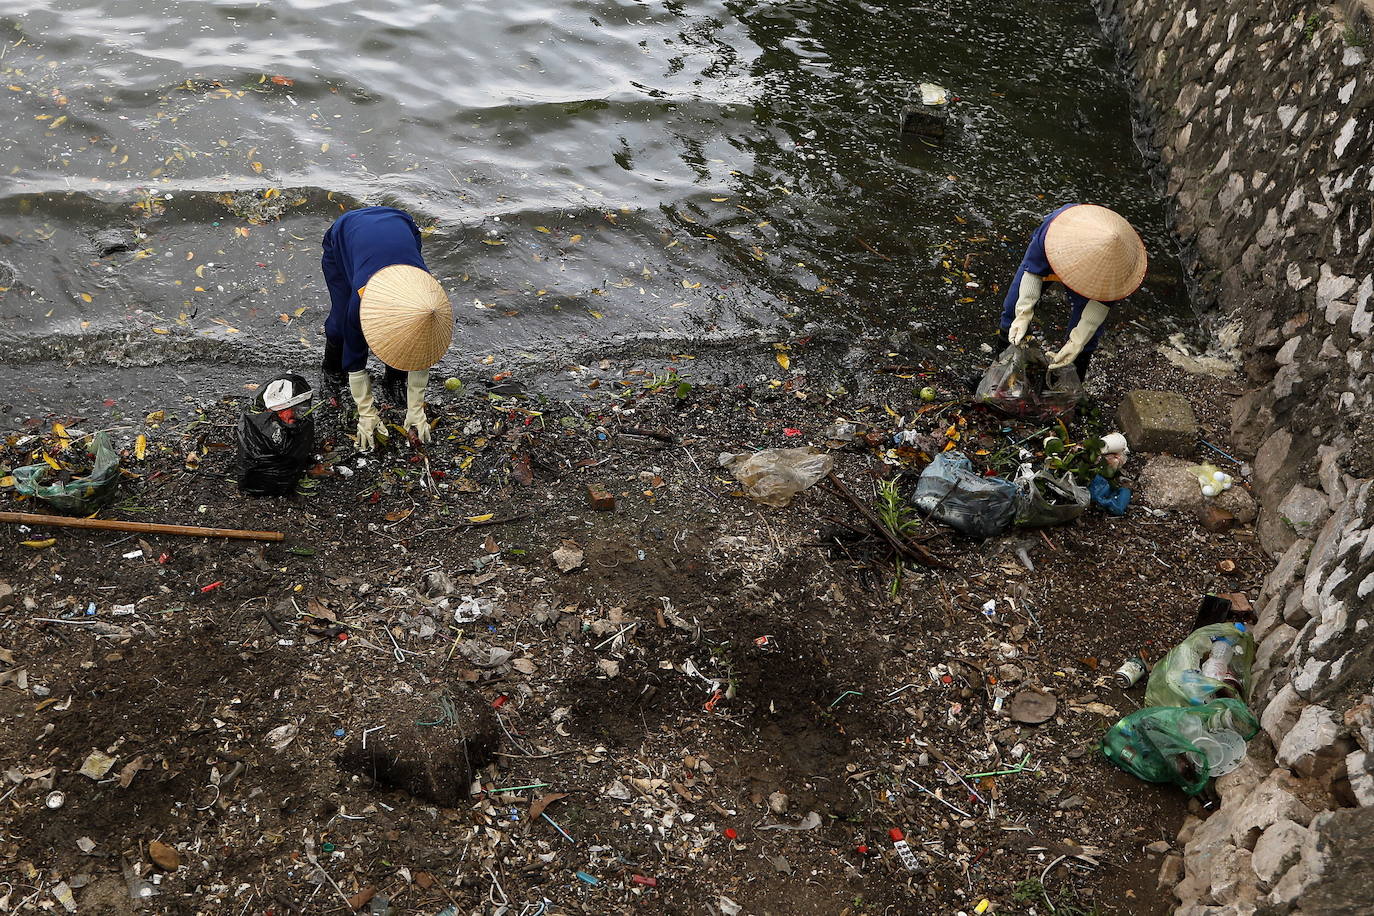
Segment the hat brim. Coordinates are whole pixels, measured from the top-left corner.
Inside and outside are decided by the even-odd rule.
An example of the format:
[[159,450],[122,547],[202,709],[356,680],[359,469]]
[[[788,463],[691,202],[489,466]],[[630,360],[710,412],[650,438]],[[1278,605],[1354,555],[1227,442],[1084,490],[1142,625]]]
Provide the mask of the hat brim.
[[1108,208],[1090,204],[1078,204],[1064,211],[1051,222],[1045,237],[1045,254],[1053,272],[1066,287],[1087,298],[1103,302],[1123,300],[1140,288],[1148,269],[1148,256],[1143,240],[1126,219]]
[[361,296],[360,321],[367,345],[379,359],[397,370],[412,371],[431,368],[440,360],[452,342],[453,316],[450,301],[439,282],[425,270],[407,265],[394,265],[381,269],[370,278]]

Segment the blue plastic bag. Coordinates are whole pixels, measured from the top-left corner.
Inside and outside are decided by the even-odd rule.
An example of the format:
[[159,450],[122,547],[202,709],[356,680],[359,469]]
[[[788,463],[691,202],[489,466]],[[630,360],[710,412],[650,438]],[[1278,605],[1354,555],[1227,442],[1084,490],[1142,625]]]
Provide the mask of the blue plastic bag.
[[1101,475],[1096,475],[1089,485],[1089,493],[1093,503],[1114,516],[1123,516],[1133,493],[1130,489],[1113,485]]
[[1016,514],[1017,490],[1014,484],[1002,478],[981,476],[973,471],[971,461],[959,451],[941,453],[923,470],[916,487],[913,501],[917,507],[939,521],[970,537],[985,538],[1004,532],[1012,523]]

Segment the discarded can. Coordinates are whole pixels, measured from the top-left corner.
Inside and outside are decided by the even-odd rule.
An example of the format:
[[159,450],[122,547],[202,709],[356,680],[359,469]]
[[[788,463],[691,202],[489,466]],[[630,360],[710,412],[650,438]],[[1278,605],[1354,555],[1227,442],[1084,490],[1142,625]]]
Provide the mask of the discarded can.
[[65,803],[65,794],[61,791],[52,791],[45,797],[45,804],[47,808],[54,810],[61,808]]
[[1115,671],[1115,676],[1119,684],[1124,688],[1129,688],[1135,685],[1146,673],[1146,667],[1142,659],[1137,656],[1131,656]]

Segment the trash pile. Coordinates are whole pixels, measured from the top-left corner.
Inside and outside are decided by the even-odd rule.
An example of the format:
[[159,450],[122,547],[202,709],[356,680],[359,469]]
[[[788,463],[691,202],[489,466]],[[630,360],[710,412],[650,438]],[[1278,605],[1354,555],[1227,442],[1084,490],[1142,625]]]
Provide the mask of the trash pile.
[[[1149,676],[1145,696],[1147,706],[1118,721],[1102,738],[1102,751],[1114,764],[1146,781],[1176,784],[1191,796],[1203,792],[1211,780],[1238,768],[1245,755],[1245,743],[1259,731],[1259,722],[1248,708],[1255,640],[1243,622],[1223,622],[1199,627],[1155,665]],[[1134,659],[1136,679],[1146,670],[1143,662]]]

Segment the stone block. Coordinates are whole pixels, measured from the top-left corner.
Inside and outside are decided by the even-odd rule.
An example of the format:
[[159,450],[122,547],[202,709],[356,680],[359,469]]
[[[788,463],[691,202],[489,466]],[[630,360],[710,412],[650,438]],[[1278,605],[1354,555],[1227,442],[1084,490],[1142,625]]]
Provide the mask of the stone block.
[[1287,734],[1297,722],[1304,701],[1298,696],[1291,683],[1286,683],[1265,707],[1260,718],[1262,728],[1276,747],[1280,746]]
[[1295,795],[1297,782],[1287,770],[1275,769],[1229,817],[1230,838],[1236,845],[1251,848],[1261,833],[1271,825],[1282,819],[1288,819],[1300,824],[1308,824],[1313,818],[1313,811]]
[[587,489],[590,508],[596,511],[615,511],[617,504],[616,496],[603,486],[598,484],[588,484]]
[[1279,504],[1278,514],[1294,531],[1300,537],[1312,538],[1331,514],[1327,499],[1323,493],[1300,484],[1294,486]]
[[1256,681],[1261,678],[1270,671],[1273,665],[1282,665],[1286,663],[1288,652],[1298,634],[1298,630],[1286,624],[1280,624],[1266,634],[1257,650],[1253,670]]
[[1209,889],[1210,896],[1219,904],[1251,904],[1259,898],[1258,880],[1252,867],[1252,853],[1248,850],[1236,847],[1230,847],[1214,860]]
[[1311,617],[1303,592],[1295,588],[1284,599],[1281,614],[1283,621],[1290,626],[1301,629]]
[[1265,553],[1274,558],[1278,558],[1298,540],[1297,534],[1278,512],[1276,508],[1265,507],[1261,510],[1257,530],[1260,544]]
[[1313,835],[1307,828],[1290,820],[1284,819],[1276,822],[1264,831],[1256,843],[1250,862],[1253,871],[1266,890],[1272,888],[1289,868],[1300,859],[1302,848],[1313,840]]
[[1184,871],[1184,860],[1181,855],[1171,854],[1165,856],[1162,862],[1157,877],[1157,889],[1163,892],[1170,892],[1182,879]]
[[[1298,901],[1303,916],[1334,916],[1338,914],[1369,914],[1374,908],[1370,905],[1374,887],[1374,845],[1369,840],[1374,834],[1374,808],[1346,808],[1322,814],[1310,827],[1317,839],[1304,845],[1301,858],[1282,878],[1271,896]],[[1290,877],[1295,880],[1287,887]]]
[[1347,777],[1356,800],[1361,807],[1374,806],[1374,756],[1363,750],[1355,750],[1346,756]]
[[1261,601],[1287,591],[1294,579],[1305,571],[1307,557],[1312,545],[1311,541],[1304,539],[1294,543],[1280,557],[1274,568],[1265,578],[1261,592]]
[[1151,391],[1138,389],[1127,393],[1118,410],[1118,417],[1123,431],[1133,450],[1143,452],[1168,452],[1178,455],[1191,454],[1195,449],[1198,430],[1197,421],[1190,403],[1182,395],[1172,392]]
[[1318,705],[1311,705],[1302,710],[1297,720],[1278,746],[1276,761],[1279,765],[1290,767],[1301,775],[1310,776],[1330,768],[1336,758],[1344,755],[1344,749],[1341,744],[1342,730],[1331,710]]
[[1254,476],[1257,491],[1262,503],[1273,505],[1297,482],[1298,466],[1302,459],[1293,453],[1293,436],[1285,430],[1279,429],[1271,434],[1261,445],[1253,462]]

